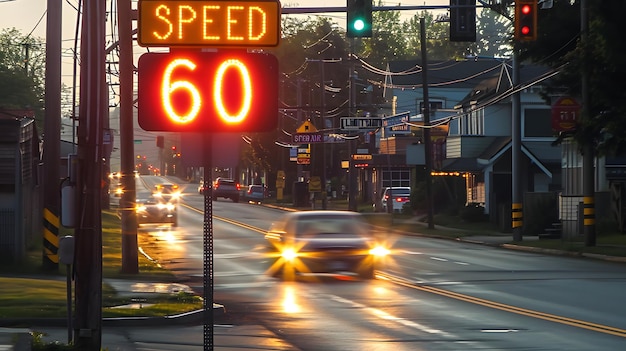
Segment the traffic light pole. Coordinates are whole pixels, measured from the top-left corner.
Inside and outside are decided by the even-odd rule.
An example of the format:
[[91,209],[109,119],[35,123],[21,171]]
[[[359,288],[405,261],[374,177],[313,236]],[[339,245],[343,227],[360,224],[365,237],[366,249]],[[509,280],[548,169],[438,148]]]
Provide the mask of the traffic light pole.
[[521,110],[520,93],[517,88],[520,83],[519,49],[514,46],[513,57],[513,65],[512,70],[513,82],[513,86],[516,91],[512,96],[512,127],[511,131],[512,135],[511,153],[512,163],[512,193],[511,222],[513,234],[513,240],[518,242],[523,240],[523,204],[521,180],[522,179],[521,158]]

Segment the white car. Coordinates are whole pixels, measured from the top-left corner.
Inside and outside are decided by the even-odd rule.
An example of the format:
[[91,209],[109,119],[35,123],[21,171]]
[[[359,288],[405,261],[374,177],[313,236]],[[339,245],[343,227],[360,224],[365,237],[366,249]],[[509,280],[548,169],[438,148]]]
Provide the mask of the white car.
[[388,204],[391,202],[393,204],[391,208],[393,212],[401,212],[405,204],[410,204],[411,187],[387,187],[383,192],[381,202],[381,206],[382,212],[389,212],[388,208]]

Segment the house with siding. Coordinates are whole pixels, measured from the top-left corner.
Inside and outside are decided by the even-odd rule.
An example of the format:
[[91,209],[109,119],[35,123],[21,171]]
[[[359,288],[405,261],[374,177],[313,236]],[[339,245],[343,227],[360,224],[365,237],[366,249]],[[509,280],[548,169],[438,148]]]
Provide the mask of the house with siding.
[[[467,203],[479,203],[493,221],[510,220],[512,188],[511,178],[512,74],[510,62],[505,60],[466,60],[458,61],[430,62],[427,68],[431,125],[446,126],[447,136],[436,135],[433,144],[434,157],[433,170],[442,175],[451,174],[462,174],[465,179]],[[522,65],[520,71],[521,148],[523,155],[521,166],[523,171],[522,192],[543,192],[558,191],[561,187],[561,147],[553,144],[556,138],[551,128],[551,108],[539,95],[541,81],[549,72],[547,68],[533,65]],[[418,61],[389,63],[390,73],[386,80],[388,98],[395,102],[395,111],[408,111],[408,132],[395,124],[388,125],[380,135],[377,156],[374,163],[379,169],[377,173],[381,188],[395,183],[394,174],[385,173],[384,160],[390,161],[386,154],[407,156],[402,167],[398,156],[395,177],[399,176],[398,170],[403,170],[402,177],[411,177],[411,171],[417,163],[415,153],[423,152],[418,125],[423,121],[421,113],[424,104],[421,71],[408,75],[396,75],[391,72],[409,72],[411,67],[418,66]]]

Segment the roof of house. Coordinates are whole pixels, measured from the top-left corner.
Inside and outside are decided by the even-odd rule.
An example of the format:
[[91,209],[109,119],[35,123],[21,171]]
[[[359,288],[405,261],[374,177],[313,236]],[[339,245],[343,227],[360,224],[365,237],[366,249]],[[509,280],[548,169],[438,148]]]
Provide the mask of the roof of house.
[[[507,70],[500,70],[492,76],[481,80],[454,108],[459,108],[480,102],[488,101],[488,99],[495,98],[508,90],[513,86],[512,79],[511,67],[507,66]],[[520,68],[520,83],[523,84],[532,82],[543,76],[551,70],[548,67],[535,65],[527,65]]]
[[[464,60],[460,61],[452,60],[446,61],[430,61],[427,67],[428,82],[430,87],[438,86],[460,88],[468,89],[473,87],[486,77],[491,76],[499,72],[502,63],[495,60]],[[405,72],[416,71],[415,73],[402,75],[397,75],[389,76],[393,85],[412,86],[422,84],[422,71],[414,68],[421,67],[421,60],[409,60],[405,61],[395,61],[389,62],[389,72]]]

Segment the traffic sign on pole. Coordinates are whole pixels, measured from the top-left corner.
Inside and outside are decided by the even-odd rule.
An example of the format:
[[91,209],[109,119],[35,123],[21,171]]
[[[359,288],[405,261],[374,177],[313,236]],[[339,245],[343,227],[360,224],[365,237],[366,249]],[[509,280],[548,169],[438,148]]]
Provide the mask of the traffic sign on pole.
[[372,130],[380,128],[383,126],[381,118],[363,117],[341,117],[340,120],[340,129],[345,131],[346,130]]
[[279,0],[139,0],[138,11],[138,35],[137,40],[140,46],[175,47],[272,47],[279,45],[281,33],[280,29],[281,9]]
[[568,97],[560,97],[552,106],[551,113],[552,129],[559,132],[564,131],[571,131],[575,130],[579,115],[580,115],[581,106],[574,98]]

